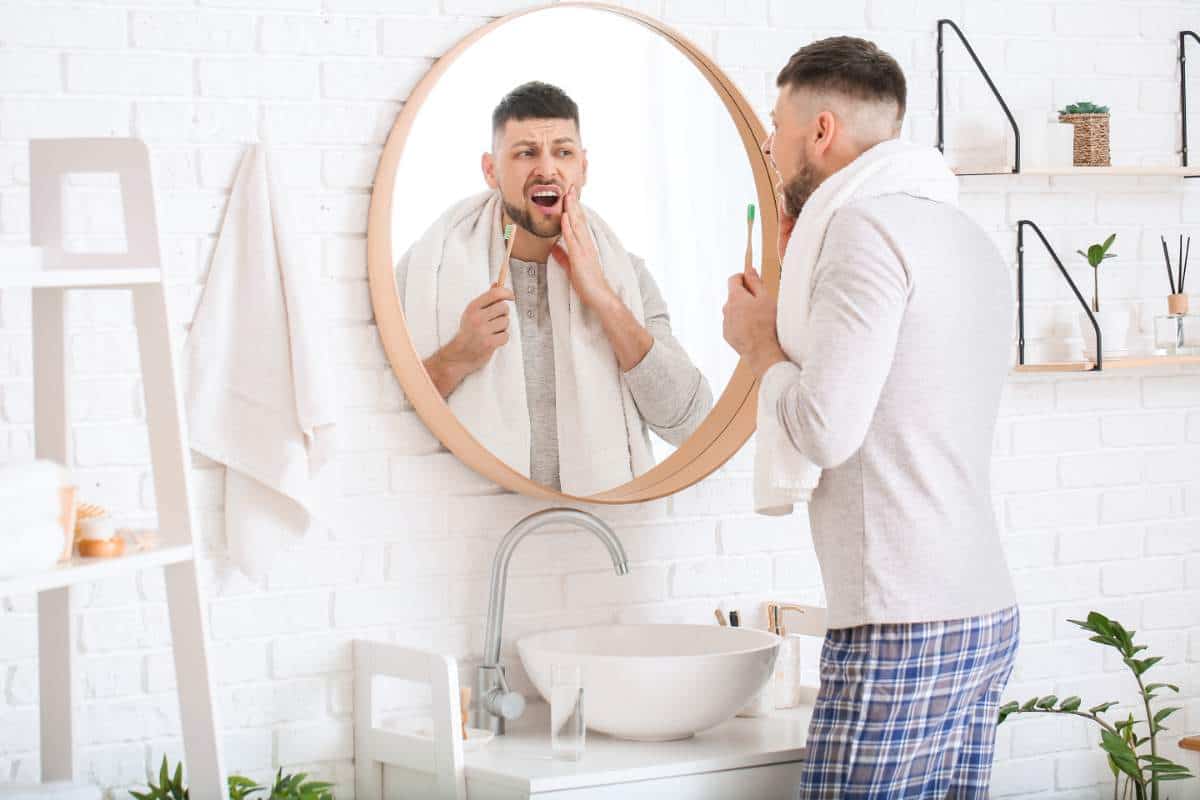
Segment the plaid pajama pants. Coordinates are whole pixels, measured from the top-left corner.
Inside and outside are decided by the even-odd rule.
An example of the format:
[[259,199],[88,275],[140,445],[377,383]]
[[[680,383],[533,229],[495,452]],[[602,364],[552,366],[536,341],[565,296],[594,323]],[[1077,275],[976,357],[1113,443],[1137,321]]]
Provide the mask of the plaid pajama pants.
[[999,701],[1012,667],[1020,630],[1016,606],[995,613],[971,618],[927,623],[869,625],[827,632],[820,659],[820,686],[810,726],[800,793],[801,800],[862,798],[906,800],[913,798],[972,800],[988,796]]

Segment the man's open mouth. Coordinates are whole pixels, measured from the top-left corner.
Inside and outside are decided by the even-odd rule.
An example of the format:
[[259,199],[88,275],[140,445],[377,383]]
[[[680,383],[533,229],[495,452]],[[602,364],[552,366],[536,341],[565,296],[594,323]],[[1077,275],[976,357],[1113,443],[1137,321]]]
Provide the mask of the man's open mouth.
[[535,187],[530,196],[531,201],[536,205],[548,211],[556,208],[561,200],[561,192],[557,187],[549,186],[543,186],[541,187]]

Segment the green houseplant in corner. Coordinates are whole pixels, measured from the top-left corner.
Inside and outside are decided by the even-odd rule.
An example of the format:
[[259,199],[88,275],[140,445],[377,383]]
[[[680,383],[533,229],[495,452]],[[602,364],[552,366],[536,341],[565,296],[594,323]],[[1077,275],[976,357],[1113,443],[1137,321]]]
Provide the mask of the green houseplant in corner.
[[[1130,316],[1128,310],[1101,310],[1099,298],[1099,271],[1102,264],[1108,259],[1115,258],[1117,254],[1108,252],[1117,236],[1114,232],[1104,242],[1090,245],[1086,250],[1075,251],[1086,260],[1093,272],[1093,289],[1091,303],[1091,310],[1100,329],[1104,357],[1124,354],[1126,352],[1130,322]],[[1096,361],[1096,347],[1095,334],[1090,317],[1086,312],[1080,312],[1078,316],[1080,333],[1083,339],[1084,357],[1092,361]]]
[[1054,695],[1031,698],[1023,703],[1012,701],[1000,707],[998,725],[1015,714],[1054,714],[1078,716],[1095,722],[1101,729],[1100,745],[1106,754],[1115,779],[1113,797],[1123,799],[1131,796],[1139,800],[1160,800],[1161,784],[1193,777],[1187,768],[1159,755],[1158,734],[1167,729],[1163,722],[1181,708],[1170,706],[1153,710],[1151,703],[1160,693],[1180,691],[1174,684],[1157,682],[1147,683],[1142,677],[1160,661],[1162,657],[1139,657],[1147,646],[1134,644],[1135,632],[1093,610],[1084,621],[1068,620],[1073,624],[1092,634],[1089,640],[1117,650],[1137,682],[1144,719],[1135,719],[1133,712],[1112,723],[1102,716],[1119,703],[1112,701],[1084,708],[1081,698],[1074,696],[1061,699]]
[[[259,796],[253,800],[334,800],[330,791],[331,783],[316,781],[308,781],[306,773],[284,775],[280,768],[271,787],[260,786],[246,776],[230,775],[227,784],[230,800],[247,800],[260,792],[270,792]],[[157,785],[151,780],[147,792],[130,791],[130,795],[137,800],[190,800],[189,791],[183,782],[183,764],[178,763],[172,775],[165,754],[161,764]]]

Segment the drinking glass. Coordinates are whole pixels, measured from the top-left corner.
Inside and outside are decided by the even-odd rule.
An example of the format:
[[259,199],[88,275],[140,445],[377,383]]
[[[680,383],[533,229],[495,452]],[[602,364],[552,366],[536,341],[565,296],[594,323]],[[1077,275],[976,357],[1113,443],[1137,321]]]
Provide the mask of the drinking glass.
[[582,757],[585,748],[586,728],[584,713],[581,667],[573,664],[553,665],[550,709],[552,749],[555,757],[565,760],[576,761]]

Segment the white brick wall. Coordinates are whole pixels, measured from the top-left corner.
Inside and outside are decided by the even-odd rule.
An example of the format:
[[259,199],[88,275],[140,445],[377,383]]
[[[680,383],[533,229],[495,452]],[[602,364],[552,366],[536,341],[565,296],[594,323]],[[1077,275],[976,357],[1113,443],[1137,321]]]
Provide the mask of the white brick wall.
[[[261,585],[242,577],[228,563],[221,520],[222,472],[198,458],[195,483],[207,558],[202,562],[226,757],[230,768],[264,778],[278,766],[307,769],[337,782],[339,798],[353,794],[349,641],[362,635],[439,649],[467,659],[479,656],[490,556],[503,529],[544,504],[502,493],[446,454],[415,417],[390,373],[372,321],[365,283],[365,216],[376,160],[399,105],[432,59],[477,25],[530,0],[128,0],[14,0],[0,5],[0,241],[22,241],[29,233],[27,137],[136,134],[151,143],[176,321],[182,326],[198,297],[242,144],[257,137],[277,147],[312,254],[320,259],[335,316],[329,338],[343,393],[340,459],[346,530],[288,552]],[[1065,621],[1095,608],[1114,614],[1168,658],[1162,673],[1185,689],[1176,731],[1200,732],[1200,369],[1157,369],[1144,372],[1013,377],[996,434],[993,492],[1023,611],[1023,646],[1011,693],[1082,694],[1087,700],[1131,699],[1116,664]],[[1192,0],[1095,0],[1054,5],[1040,0],[847,0],[831,4],[782,0],[630,0],[626,5],[666,19],[716,56],[762,113],[773,100],[774,72],[797,47],[817,37],[847,32],[874,38],[895,55],[910,76],[909,136],[934,141],[934,22],[944,15],[960,22],[1016,113],[1085,98],[1112,104],[1114,156],[1120,163],[1174,163],[1178,129],[1174,42],[1179,28],[1200,29],[1200,4]],[[804,520],[767,520],[749,515],[749,459],[745,458],[675,498],[635,507],[595,509],[618,529],[634,565],[630,577],[616,578],[596,542],[566,532],[525,542],[513,562],[506,650],[521,632],[599,621],[708,621],[718,601],[753,609],[766,597],[819,601],[820,577]],[[119,797],[166,754],[182,753],[161,576],[147,573],[134,584],[107,582],[78,593],[84,771]],[[1015,219],[1037,220],[1081,281],[1073,249],[1117,230],[1120,259],[1101,281],[1104,295],[1153,316],[1163,303],[1157,237],[1200,219],[1200,181],[989,177],[964,180],[962,203],[1014,263]],[[85,497],[144,521],[152,504],[129,303],[91,294],[73,301],[71,349],[77,397],[75,436]],[[1000,729],[995,796],[1105,797],[1108,778],[1086,725],[1035,718]],[[0,780],[37,778],[35,603],[29,597],[0,600]],[[28,293],[0,292],[0,462],[32,456]],[[979,141],[999,141],[1003,120],[955,39],[946,51],[949,145],[977,158]],[[1074,300],[1034,242],[1027,273],[1029,355],[1035,360],[1073,333]],[[112,216],[101,204],[88,211],[80,232],[108,233]],[[1173,788],[1173,797],[1200,796],[1194,783]]]

